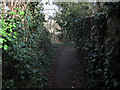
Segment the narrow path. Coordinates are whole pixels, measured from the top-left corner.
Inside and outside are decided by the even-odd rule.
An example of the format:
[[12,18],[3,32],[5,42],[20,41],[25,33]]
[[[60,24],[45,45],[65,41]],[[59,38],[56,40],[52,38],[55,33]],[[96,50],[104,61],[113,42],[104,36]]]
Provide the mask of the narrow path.
[[[77,53],[75,48],[74,47],[66,46],[67,47],[63,47],[57,50],[56,52],[56,56],[55,61],[51,69],[50,74],[50,78],[49,76],[50,81],[48,87],[51,88],[84,88],[86,87],[86,83],[83,70],[82,69],[78,58],[77,57]],[[53,84],[51,87],[51,83]]]

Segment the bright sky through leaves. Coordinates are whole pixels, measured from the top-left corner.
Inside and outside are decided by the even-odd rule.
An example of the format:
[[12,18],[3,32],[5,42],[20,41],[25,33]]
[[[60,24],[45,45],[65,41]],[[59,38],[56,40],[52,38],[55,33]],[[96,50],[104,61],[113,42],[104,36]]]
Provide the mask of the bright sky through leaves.
[[[48,15],[53,16],[56,11],[58,11],[58,7],[57,6],[53,4],[53,0],[42,0],[44,9],[44,13]],[[48,3],[47,4],[47,2],[48,2]]]

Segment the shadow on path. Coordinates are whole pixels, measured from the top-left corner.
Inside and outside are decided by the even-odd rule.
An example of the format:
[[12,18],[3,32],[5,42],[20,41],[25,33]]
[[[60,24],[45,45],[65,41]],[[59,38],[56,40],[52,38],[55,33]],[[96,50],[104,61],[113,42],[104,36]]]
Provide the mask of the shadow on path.
[[75,48],[70,46],[66,46],[59,48],[56,52],[56,57],[53,65],[50,72],[50,78],[49,76],[50,81],[48,86],[46,87],[51,88],[86,88],[87,85],[85,80],[85,76],[81,66],[78,58],[77,57],[77,52]]

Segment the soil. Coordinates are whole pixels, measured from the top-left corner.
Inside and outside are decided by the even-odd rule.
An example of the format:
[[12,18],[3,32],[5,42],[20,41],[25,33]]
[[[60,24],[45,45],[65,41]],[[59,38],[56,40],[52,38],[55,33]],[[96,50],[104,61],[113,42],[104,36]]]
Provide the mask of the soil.
[[77,52],[75,48],[71,46],[65,46],[63,47],[59,47],[61,48],[57,49],[56,53],[56,57],[54,62],[50,71],[49,82],[48,86],[46,87],[49,88],[79,88],[86,89],[87,85],[87,82],[85,76],[85,72],[83,68],[82,70],[82,64],[80,63],[80,59],[78,59],[77,54]]

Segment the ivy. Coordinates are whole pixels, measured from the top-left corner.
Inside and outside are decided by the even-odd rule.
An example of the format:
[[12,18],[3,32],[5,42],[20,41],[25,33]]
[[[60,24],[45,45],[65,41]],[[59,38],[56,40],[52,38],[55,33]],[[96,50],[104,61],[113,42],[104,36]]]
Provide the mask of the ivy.
[[[87,17],[78,19],[77,18],[73,24],[76,47],[78,49],[79,53],[83,58],[84,55],[85,63],[86,61],[85,66],[87,63],[86,73],[87,71],[87,78],[89,82],[89,88],[97,88],[101,87],[103,90],[106,89],[108,90],[112,88],[117,87],[120,85],[120,78],[118,77],[119,73],[119,66],[120,62],[118,61],[120,48],[120,44],[119,42],[120,40],[117,33],[114,32],[118,31],[117,27],[116,29],[110,28],[112,29],[108,29],[107,23],[109,20],[109,18],[113,18],[112,15],[116,13],[118,16],[115,17],[117,17],[119,16],[118,12],[117,13],[118,9],[119,3],[107,3],[103,4],[107,6],[104,7],[108,7],[107,11],[103,13],[98,12],[91,17]],[[111,33],[111,35],[106,35],[107,33]],[[114,37],[114,39],[110,36],[113,35]],[[108,45],[109,45],[109,47],[105,47]],[[114,67],[113,65],[114,63]]]
[[[6,13],[2,13],[2,18],[0,19],[2,22],[2,27],[0,28],[1,36],[3,37],[0,37],[0,43],[2,43],[2,47],[1,45],[0,48],[2,48],[2,53],[3,77],[2,79],[3,83],[3,88],[44,88],[47,84],[48,80],[46,75],[47,75],[50,66],[54,55],[50,39],[48,39],[49,33],[45,28],[43,24],[45,22],[45,18],[43,14],[41,13],[40,12],[42,8],[41,3],[40,5],[33,3],[29,3],[27,6],[27,7],[26,11],[22,10],[18,8],[14,8],[13,7],[14,11],[10,10]],[[30,5],[34,4],[36,5],[35,7],[37,8],[34,8]]]

